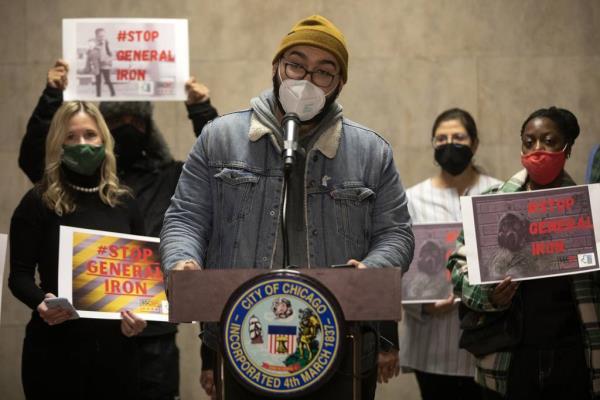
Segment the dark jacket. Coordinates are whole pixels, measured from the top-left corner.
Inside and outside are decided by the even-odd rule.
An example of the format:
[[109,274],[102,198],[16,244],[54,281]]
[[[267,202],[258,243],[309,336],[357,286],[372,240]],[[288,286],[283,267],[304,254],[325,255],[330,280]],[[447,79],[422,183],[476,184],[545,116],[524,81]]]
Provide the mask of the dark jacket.
[[[174,192],[183,166],[183,162],[174,160],[162,136],[155,123],[150,118],[149,123],[149,135],[144,153],[144,157],[127,170],[118,170],[120,181],[132,189],[145,222],[147,236],[158,237],[161,230],[164,214],[170,203],[170,199]],[[49,130],[51,120],[63,101],[63,94],[61,90],[47,87],[40,98],[36,107],[28,122],[26,133],[21,144],[19,156],[19,166],[33,183],[38,182],[43,176],[45,153],[45,143]],[[197,137],[206,123],[219,115],[210,102],[187,106],[188,116],[192,121],[195,133]],[[176,326],[172,324],[158,323],[151,323],[144,331],[142,336],[149,336],[176,331]]]

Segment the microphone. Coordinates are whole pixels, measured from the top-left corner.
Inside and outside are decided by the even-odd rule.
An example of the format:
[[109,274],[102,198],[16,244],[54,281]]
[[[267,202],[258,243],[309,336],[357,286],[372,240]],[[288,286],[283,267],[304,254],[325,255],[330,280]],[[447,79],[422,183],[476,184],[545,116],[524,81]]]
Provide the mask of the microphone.
[[283,151],[284,165],[285,170],[289,172],[295,161],[295,153],[298,147],[298,135],[300,123],[300,120],[297,114],[293,113],[286,113],[282,121],[282,126],[284,133],[284,147]]

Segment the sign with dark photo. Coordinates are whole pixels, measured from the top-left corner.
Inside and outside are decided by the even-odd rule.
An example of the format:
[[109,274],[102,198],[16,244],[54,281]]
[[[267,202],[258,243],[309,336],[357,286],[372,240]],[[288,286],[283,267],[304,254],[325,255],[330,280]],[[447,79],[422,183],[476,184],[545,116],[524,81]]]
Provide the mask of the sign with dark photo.
[[508,276],[516,280],[534,279],[595,271],[600,270],[597,250],[600,244],[600,184],[523,192],[465,197],[461,197],[466,249],[470,284],[481,284],[498,282]]
[[402,304],[421,303],[431,303],[447,299],[452,292],[452,286],[449,272],[446,268],[446,262],[449,256],[455,249],[456,240],[462,228],[462,223],[436,223],[432,224],[414,224],[412,229],[415,237],[415,252],[413,260],[408,270],[402,277]]

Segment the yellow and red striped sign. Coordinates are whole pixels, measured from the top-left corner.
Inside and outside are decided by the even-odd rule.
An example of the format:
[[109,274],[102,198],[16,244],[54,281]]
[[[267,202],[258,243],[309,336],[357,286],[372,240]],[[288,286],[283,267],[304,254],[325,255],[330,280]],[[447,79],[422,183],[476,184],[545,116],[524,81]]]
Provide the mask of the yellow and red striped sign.
[[83,230],[74,230],[72,234],[72,297],[74,308],[83,311],[113,313],[128,310],[141,314],[149,314],[168,315],[168,309],[158,251],[158,242],[134,239]]

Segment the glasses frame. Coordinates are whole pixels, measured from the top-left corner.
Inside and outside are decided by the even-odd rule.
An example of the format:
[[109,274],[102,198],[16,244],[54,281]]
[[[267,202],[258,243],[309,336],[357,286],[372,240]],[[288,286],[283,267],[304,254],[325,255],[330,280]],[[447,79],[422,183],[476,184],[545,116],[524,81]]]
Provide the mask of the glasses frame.
[[[310,75],[312,83],[322,88],[326,88],[330,87],[333,83],[336,77],[340,75],[339,71],[334,74],[327,71],[321,69],[309,70],[302,65],[292,61],[286,59],[282,56],[281,61],[284,65],[284,73],[287,78],[295,80],[304,80],[308,74]],[[318,72],[323,73],[331,79],[327,85],[323,85],[316,82],[313,74]],[[288,66],[293,66],[301,69],[305,72],[302,77],[295,78],[291,76],[288,72]]]
[[[468,133],[465,132],[464,134],[452,133],[449,138],[448,135],[441,135],[432,137],[431,140],[432,146],[435,148],[447,144],[451,144],[455,143],[464,145],[471,144],[471,138]],[[436,137],[443,137],[445,141],[436,143]],[[464,139],[459,136],[465,135]]]

